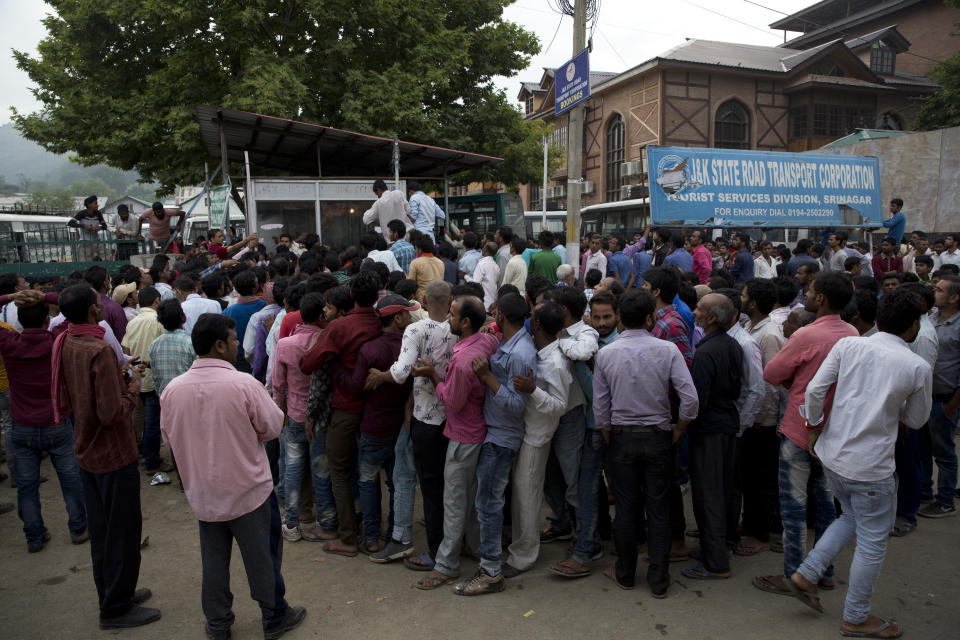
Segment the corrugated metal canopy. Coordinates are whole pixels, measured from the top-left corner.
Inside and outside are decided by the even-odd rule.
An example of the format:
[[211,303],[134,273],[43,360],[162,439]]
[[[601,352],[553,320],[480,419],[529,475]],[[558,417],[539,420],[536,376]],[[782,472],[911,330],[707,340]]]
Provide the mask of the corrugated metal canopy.
[[[221,124],[226,141],[228,160],[240,163],[244,162],[244,151],[248,152],[254,173],[259,166],[286,172],[292,175],[317,176],[319,159],[322,177],[380,177],[392,175],[393,140],[299,121],[213,106],[197,104],[196,111],[203,142],[211,156],[221,157],[220,130]],[[443,177],[445,169],[451,175],[464,171],[502,163],[501,158],[403,141],[399,141],[400,172],[403,177]]]

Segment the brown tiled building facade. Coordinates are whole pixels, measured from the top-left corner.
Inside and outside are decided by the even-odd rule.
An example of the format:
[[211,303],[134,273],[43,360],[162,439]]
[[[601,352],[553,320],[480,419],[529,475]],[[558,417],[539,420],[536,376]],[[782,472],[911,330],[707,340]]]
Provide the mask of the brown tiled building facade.
[[[863,127],[908,130],[924,98],[937,88],[925,75],[935,63],[911,54],[918,45],[894,23],[877,24],[891,19],[904,22],[910,34],[923,40],[922,50],[937,49],[936,59],[945,58],[960,47],[960,38],[950,39],[950,32],[960,13],[937,2],[858,2],[854,0],[827,0],[770,26],[808,32],[776,48],[692,39],[623,73],[591,73],[592,94],[586,109],[584,139],[584,206],[634,197],[624,186],[640,184],[640,166],[622,164],[640,160],[645,145],[717,147],[778,151],[812,150]],[[523,83],[519,96],[528,118],[541,118],[555,125],[554,143],[565,147],[567,115],[554,118],[553,70],[546,69],[539,83]],[[547,196],[550,208],[565,209],[566,168],[554,173]],[[539,209],[541,190],[537,184],[520,189],[525,209]],[[843,26],[833,29],[811,26],[829,18]]]

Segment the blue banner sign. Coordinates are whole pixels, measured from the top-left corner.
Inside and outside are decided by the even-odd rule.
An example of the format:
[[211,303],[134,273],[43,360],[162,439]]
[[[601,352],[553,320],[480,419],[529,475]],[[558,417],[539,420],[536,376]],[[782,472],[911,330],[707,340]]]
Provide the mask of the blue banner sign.
[[585,48],[571,60],[555,70],[554,84],[555,88],[555,115],[559,115],[590,97],[589,50]]
[[721,227],[880,227],[883,211],[880,191],[878,158],[872,157],[719,149],[647,146],[652,222],[659,225]]

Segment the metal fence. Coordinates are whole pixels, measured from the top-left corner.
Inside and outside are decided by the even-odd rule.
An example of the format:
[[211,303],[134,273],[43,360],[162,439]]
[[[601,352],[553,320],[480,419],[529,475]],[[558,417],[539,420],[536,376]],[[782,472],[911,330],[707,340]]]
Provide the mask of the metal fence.
[[147,253],[146,243],[100,239],[96,240],[80,240],[78,234],[67,228],[61,228],[37,226],[18,231],[0,229],[0,272],[14,271],[24,275],[63,276],[98,263],[110,270],[120,265],[129,263],[131,255]]

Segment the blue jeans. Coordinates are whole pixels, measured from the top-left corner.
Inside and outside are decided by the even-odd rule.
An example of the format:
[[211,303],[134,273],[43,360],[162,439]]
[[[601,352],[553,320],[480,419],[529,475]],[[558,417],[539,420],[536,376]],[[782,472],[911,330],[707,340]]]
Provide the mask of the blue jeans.
[[285,500],[286,496],[286,473],[285,469],[286,465],[286,435],[284,430],[280,435],[278,439],[280,453],[278,457],[278,471],[279,481],[276,491],[278,498]]
[[[819,540],[836,516],[833,496],[827,483],[823,468],[819,461],[811,456],[807,450],[800,447],[781,434],[779,477],[781,516],[783,527],[782,541],[784,550],[784,575],[788,580],[803,561],[806,549],[807,518],[807,499],[812,498],[816,517],[815,540]],[[824,578],[832,579],[834,568],[830,566],[824,570]],[[811,486],[812,496],[807,494],[808,482]]]
[[142,441],[142,453],[145,469],[154,469],[159,467],[161,461],[160,456],[161,439],[160,422],[160,408],[159,399],[155,391],[140,392],[140,397],[144,405],[144,421]]
[[393,528],[394,500],[393,471],[396,436],[383,439],[374,438],[361,433],[359,444],[359,478],[358,487],[363,520],[364,535],[368,542],[376,542],[380,538],[381,505],[379,477],[381,469],[385,469],[390,496],[389,529]]
[[7,464],[11,476],[16,479],[15,454],[12,439],[12,417],[10,413],[10,391],[0,392],[0,429],[3,437],[7,460]]
[[923,493],[926,497],[932,494],[932,466],[929,461],[932,455],[938,470],[938,478],[936,500],[943,505],[949,507],[953,507],[958,474],[958,462],[954,441],[957,429],[956,416],[948,417],[944,414],[942,402],[934,399],[928,424],[929,440],[925,440],[921,454],[924,461]]
[[[578,479],[581,451],[583,446],[586,423],[583,406],[579,406],[561,416],[558,426],[551,443],[551,458],[555,459],[563,478],[566,489],[558,482],[547,482],[545,489],[545,498],[552,511],[548,517],[553,528],[562,531],[570,531],[573,527],[575,514],[571,513],[571,508],[578,509]],[[552,477],[548,470],[547,478]]]
[[317,520],[322,529],[329,531],[336,531],[338,527],[338,521],[336,507],[332,491],[329,463],[326,454],[326,429],[316,432],[309,446],[310,461],[312,473],[314,497]]
[[415,495],[415,466],[413,452],[413,445],[410,432],[404,428],[399,431],[394,452],[395,459],[393,473],[394,495],[394,522],[392,535],[393,539],[406,544],[412,543],[412,529]]
[[885,555],[889,533],[894,523],[897,490],[896,481],[893,476],[880,481],[864,482],[847,479],[829,470],[825,470],[828,484],[841,505],[842,513],[827,529],[798,570],[806,579],[816,584],[845,546],[856,537],[856,545],[849,575],[849,582],[844,609],[843,620],[853,624],[862,624],[870,613],[870,598],[873,593]]
[[286,491],[284,517],[286,528],[293,529],[299,527],[299,518],[301,483],[305,464],[309,457],[309,446],[304,428],[304,424],[296,422],[288,417],[285,429],[285,446],[283,450],[285,459],[284,482]]
[[57,473],[68,514],[68,526],[72,538],[81,534],[87,529],[87,522],[82,481],[78,464],[74,454],[74,437],[72,421],[68,416],[63,425],[50,427],[31,427],[13,424],[11,441],[15,450],[18,506],[18,511],[28,543],[41,543],[47,530],[43,523],[39,493],[39,479],[42,452],[47,452]]
[[505,501],[505,491],[510,478],[510,474],[516,451],[487,441],[481,446],[476,470],[477,482],[477,491],[475,503],[480,527],[480,543],[478,552],[480,557],[480,567],[489,575],[495,576],[501,573],[501,562],[503,526],[503,512]]
[[573,558],[581,564],[586,564],[601,547],[600,537],[597,533],[597,524],[599,511],[598,494],[603,462],[607,448],[600,431],[595,429],[587,429],[585,435],[581,456],[578,483],[577,537],[573,552]]

